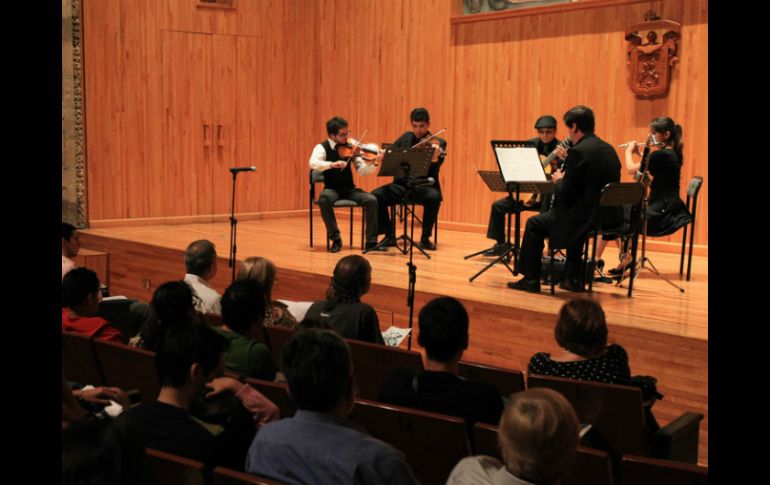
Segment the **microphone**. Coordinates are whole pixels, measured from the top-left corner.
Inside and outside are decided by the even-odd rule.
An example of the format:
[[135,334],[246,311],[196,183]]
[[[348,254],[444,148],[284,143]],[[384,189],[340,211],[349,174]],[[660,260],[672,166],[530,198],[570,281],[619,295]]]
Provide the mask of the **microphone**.
[[250,166],[248,167],[234,167],[229,169],[231,173],[246,172],[252,171],[253,172],[257,170],[256,166]]

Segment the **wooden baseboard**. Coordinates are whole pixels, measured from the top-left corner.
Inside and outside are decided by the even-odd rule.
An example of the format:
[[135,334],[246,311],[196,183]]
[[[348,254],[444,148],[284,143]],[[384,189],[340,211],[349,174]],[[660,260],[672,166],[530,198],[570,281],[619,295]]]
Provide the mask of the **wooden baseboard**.
[[[116,219],[93,220],[89,221],[89,227],[94,228],[130,227],[156,225],[171,225],[205,223],[222,222],[228,222],[230,214],[215,214],[213,215],[185,216],[142,218]],[[294,210],[256,213],[236,213],[236,217],[239,221],[243,221],[307,216],[307,209]]]

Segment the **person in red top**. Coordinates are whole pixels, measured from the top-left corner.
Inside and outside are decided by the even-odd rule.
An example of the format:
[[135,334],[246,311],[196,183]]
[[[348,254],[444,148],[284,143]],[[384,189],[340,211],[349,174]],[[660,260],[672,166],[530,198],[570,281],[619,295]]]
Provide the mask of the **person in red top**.
[[62,330],[77,333],[102,340],[125,343],[125,339],[121,331],[113,327],[104,319],[96,315],[102,300],[99,280],[95,272],[86,268],[75,268],[67,273],[62,282],[62,298],[63,302],[62,315]]

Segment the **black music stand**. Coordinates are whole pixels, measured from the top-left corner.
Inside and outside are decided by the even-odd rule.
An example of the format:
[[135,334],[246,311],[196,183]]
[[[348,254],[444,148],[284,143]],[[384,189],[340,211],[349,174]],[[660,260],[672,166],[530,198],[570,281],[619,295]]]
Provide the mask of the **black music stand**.
[[[412,235],[414,222],[414,197],[411,197],[414,189],[423,185],[418,178],[426,176],[429,170],[434,149],[430,147],[419,147],[411,149],[404,149],[396,148],[389,144],[383,143],[384,156],[380,165],[380,170],[377,176],[394,176],[394,181],[406,178],[406,192],[399,204],[405,205],[411,202],[411,209],[408,209],[411,215]],[[407,234],[407,221],[405,217],[403,234],[396,238],[396,248],[403,254],[407,254],[415,244],[411,236]],[[376,246],[363,251],[364,254],[381,247],[386,242],[387,237]],[[417,249],[427,258],[432,259],[418,244]],[[404,244],[402,249],[398,244],[401,240]]]
[[[518,260],[520,249],[520,215],[523,206],[520,199],[520,192],[529,192],[547,194],[553,192],[553,183],[547,180],[544,169],[537,158],[539,170],[534,173],[531,178],[539,178],[542,170],[542,180],[521,180],[513,179],[505,180],[505,175],[512,177],[518,176],[508,170],[506,159],[501,160],[499,149],[518,148],[535,148],[534,142],[528,141],[512,141],[492,140],[491,144],[498,164],[499,171],[477,171],[492,192],[508,192],[507,199],[513,203],[514,211],[507,214],[507,235],[505,252],[472,276],[469,280],[471,282],[494,265],[502,262],[514,276],[518,275]],[[511,215],[515,215],[515,242],[511,243]],[[463,257],[467,260],[493,248],[487,248]],[[513,260],[513,269],[508,265],[512,256]],[[516,193],[515,199],[512,192]]]

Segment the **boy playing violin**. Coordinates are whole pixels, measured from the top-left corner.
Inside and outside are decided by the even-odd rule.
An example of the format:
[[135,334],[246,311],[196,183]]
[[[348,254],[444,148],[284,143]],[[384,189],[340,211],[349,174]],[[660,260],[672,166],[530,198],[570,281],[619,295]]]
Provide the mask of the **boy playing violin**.
[[374,248],[377,244],[377,197],[355,186],[352,175],[351,165],[355,166],[360,175],[368,175],[375,171],[375,164],[363,158],[354,150],[350,150],[349,141],[356,142],[349,138],[348,122],[342,117],[336,116],[327,121],[327,133],[329,138],[315,146],[309,160],[309,165],[312,170],[323,172],[324,180],[324,188],[317,201],[327,232],[327,236],[332,242],[330,252],[337,253],[342,249],[342,241],[333,208],[334,203],[340,199],[352,200],[363,205],[366,218],[366,249]]

